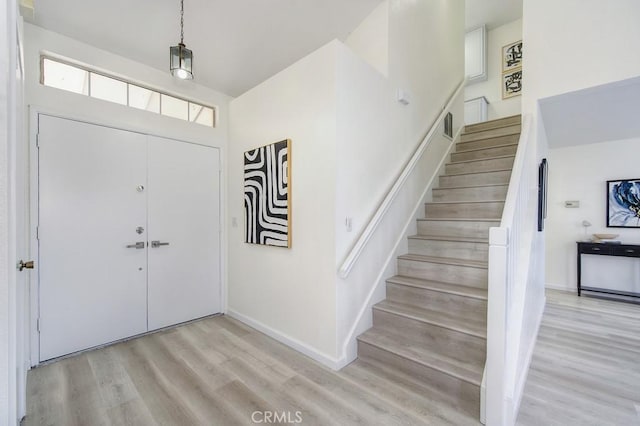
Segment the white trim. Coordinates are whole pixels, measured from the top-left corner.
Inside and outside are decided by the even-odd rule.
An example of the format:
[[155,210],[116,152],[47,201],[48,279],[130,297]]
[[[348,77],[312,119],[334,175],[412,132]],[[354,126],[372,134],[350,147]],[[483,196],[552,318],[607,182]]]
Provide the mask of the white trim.
[[[406,222],[400,234],[382,267],[375,281],[376,285],[371,288],[343,344],[341,358],[339,359],[340,365],[345,366],[355,358],[355,334],[364,315],[371,309],[373,304],[371,300],[376,291],[381,285],[385,285],[387,277],[385,273],[391,262],[395,260],[398,255],[397,251],[400,245],[408,236],[409,227],[414,223],[418,215],[419,210],[424,208],[425,198],[432,189],[434,184],[455,146],[464,128],[462,125],[458,130],[453,139],[445,138],[451,142],[446,154],[443,157],[437,167]],[[350,351],[350,346],[354,349]]]
[[227,287],[226,272],[226,231],[224,214],[226,214],[226,198],[225,181],[226,175],[225,148],[221,146],[208,145],[187,140],[180,140],[133,126],[124,125],[120,126],[116,123],[88,118],[73,114],[62,113],[52,108],[33,105],[29,105],[29,181],[30,253],[29,258],[36,260],[34,270],[30,273],[29,292],[29,316],[31,324],[28,326],[30,346],[29,355],[29,366],[34,367],[40,364],[40,355],[38,324],[39,312],[39,245],[36,236],[39,223],[39,172],[38,168],[39,160],[39,151],[37,145],[37,137],[39,130],[39,116],[43,115],[110,128],[127,131],[160,138],[173,140],[178,142],[192,144],[218,150],[219,154],[220,184],[220,213],[219,217],[220,241],[220,313],[224,314],[226,310]]
[[548,289],[562,291],[569,293],[577,294],[577,288],[575,287],[568,287],[550,283],[545,283],[545,288]]
[[328,355],[296,339],[270,327],[263,323],[240,313],[229,307],[226,315],[243,323],[282,343],[299,352],[307,356],[336,371],[342,368],[339,360]]
[[534,336],[536,336],[534,340],[530,345],[528,352],[526,356],[526,361],[523,365],[523,369],[524,373],[520,377],[519,381],[516,385],[516,400],[512,407],[513,411],[511,418],[515,421],[517,418],[523,395],[530,367],[535,349],[544,312],[546,304],[546,296],[537,315],[537,321]]
[[347,278],[351,270],[360,256],[363,250],[384,217],[389,208],[425,150],[429,146],[434,135],[439,129],[439,124],[449,111],[460,92],[464,89],[466,80],[463,80],[450,97],[437,118],[430,127],[429,130],[414,153],[377,209],[375,213],[342,263],[339,269],[339,276],[342,278]]

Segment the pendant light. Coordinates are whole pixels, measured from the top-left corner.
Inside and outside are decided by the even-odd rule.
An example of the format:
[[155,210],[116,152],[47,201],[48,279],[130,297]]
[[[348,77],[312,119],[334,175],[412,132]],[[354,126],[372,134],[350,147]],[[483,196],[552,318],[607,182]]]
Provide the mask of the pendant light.
[[179,1],[181,5],[180,20],[180,43],[176,46],[170,46],[170,71],[173,76],[182,79],[193,79],[192,64],[193,66],[193,55],[191,50],[187,49],[184,43],[184,0]]

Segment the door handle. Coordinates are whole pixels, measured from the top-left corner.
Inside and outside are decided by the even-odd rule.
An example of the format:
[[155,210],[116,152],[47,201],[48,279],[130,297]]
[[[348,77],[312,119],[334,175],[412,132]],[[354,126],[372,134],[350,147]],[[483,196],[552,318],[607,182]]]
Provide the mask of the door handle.
[[34,269],[34,261],[29,261],[25,262],[22,260],[20,260],[17,266],[17,267],[19,271],[23,271],[25,269]]
[[144,249],[145,247],[145,242],[141,241],[143,242],[137,242],[134,244],[127,245],[126,248]]
[[153,241],[151,241],[151,247],[153,248],[157,248],[161,246],[168,246],[169,244],[169,242],[161,242],[157,240]]

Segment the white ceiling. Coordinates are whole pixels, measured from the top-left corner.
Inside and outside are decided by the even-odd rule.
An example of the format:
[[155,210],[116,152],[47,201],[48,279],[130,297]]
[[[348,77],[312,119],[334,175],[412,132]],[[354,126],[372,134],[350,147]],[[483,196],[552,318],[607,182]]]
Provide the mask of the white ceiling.
[[470,30],[485,24],[489,30],[518,19],[522,18],[522,0],[466,0],[466,29]]
[[[382,0],[185,0],[185,43],[194,53],[195,82],[236,97],[335,38],[344,39]],[[35,3],[34,24],[162,70],[168,69],[168,47],[179,42],[179,0],[40,0]],[[466,29],[485,24],[491,29],[522,17],[522,0],[466,0]]]
[[551,97],[540,100],[540,107],[550,148],[555,148],[627,139],[640,137],[640,105],[638,101],[640,97],[640,77]]
[[[334,38],[344,39],[382,0],[185,0],[185,43],[194,53],[194,73],[196,82],[235,97],[253,87]],[[173,0],[43,0],[36,2],[34,24],[162,70],[168,69],[168,47],[179,42],[179,0]]]

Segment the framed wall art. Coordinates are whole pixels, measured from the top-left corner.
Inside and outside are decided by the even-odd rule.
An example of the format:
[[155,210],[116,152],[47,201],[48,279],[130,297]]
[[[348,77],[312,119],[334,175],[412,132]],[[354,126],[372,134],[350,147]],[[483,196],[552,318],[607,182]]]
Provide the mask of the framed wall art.
[[620,228],[640,228],[640,179],[622,179],[620,180],[613,180],[607,181],[607,227]]
[[515,42],[507,45],[502,48],[502,71],[503,73],[517,69],[522,67],[522,48],[523,44],[521,39],[520,41]]
[[522,89],[522,70],[520,69],[504,73],[502,76],[502,99],[507,99],[512,97],[521,95]]
[[291,226],[291,141],[288,139],[251,150],[244,153],[244,195],[245,239],[246,243],[290,248],[292,243]]

